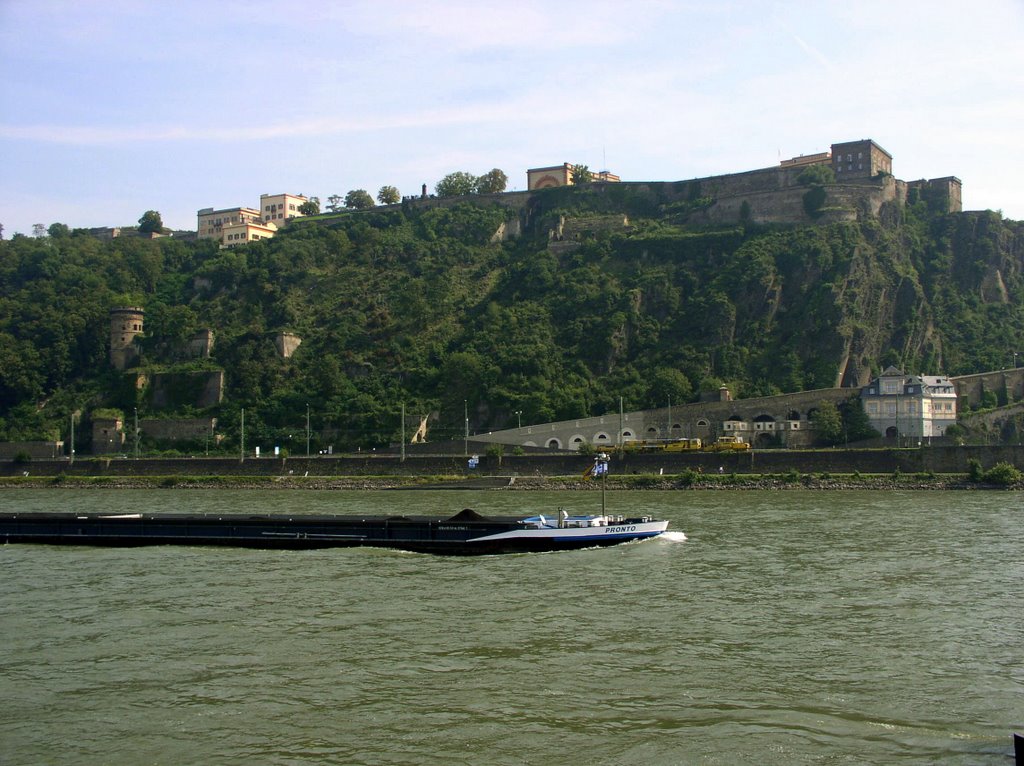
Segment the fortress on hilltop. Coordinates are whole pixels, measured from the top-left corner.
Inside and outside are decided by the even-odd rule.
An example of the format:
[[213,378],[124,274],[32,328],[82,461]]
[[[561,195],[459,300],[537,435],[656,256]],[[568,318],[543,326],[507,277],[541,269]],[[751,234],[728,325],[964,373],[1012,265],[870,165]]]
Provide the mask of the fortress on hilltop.
[[[870,138],[832,144],[830,151],[786,159],[773,167],[673,182],[624,182],[617,176],[604,171],[593,175],[592,184],[609,189],[608,184],[653,192],[668,202],[688,202],[692,208],[690,220],[695,223],[726,224],[738,222],[763,223],[825,223],[887,217],[890,210],[923,198],[935,209],[951,213],[962,211],[961,180],[953,176],[907,182],[893,177],[893,156]],[[530,192],[574,184],[571,164],[527,170],[527,181]],[[814,166],[821,166],[822,172],[814,172]]]
[[402,204],[423,208],[446,207],[464,203],[501,206],[521,212],[520,229],[538,197],[562,187],[580,187],[623,200],[631,195],[648,195],[661,206],[673,206],[686,215],[687,222],[699,225],[729,225],[738,223],[807,225],[875,219],[893,223],[904,205],[922,200],[935,212],[962,213],[962,181],[954,176],[906,181],[893,176],[893,156],[870,138],[831,144],[829,151],[785,159],[773,166],[741,172],[673,181],[628,181],[606,170],[593,172],[589,183],[577,184],[571,163],[527,169],[527,190],[520,191],[447,197],[422,196],[405,198]]

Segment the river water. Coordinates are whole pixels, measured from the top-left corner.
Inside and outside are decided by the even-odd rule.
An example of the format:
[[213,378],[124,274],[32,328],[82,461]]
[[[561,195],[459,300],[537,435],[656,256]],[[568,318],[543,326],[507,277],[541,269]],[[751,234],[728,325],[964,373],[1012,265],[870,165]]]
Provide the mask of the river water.
[[[1001,492],[680,492],[609,492],[609,511],[649,511],[673,521],[667,538],[597,550],[473,558],[448,558],[372,549],[284,552],[188,547],[117,549],[0,545],[0,764],[742,764],[1011,764],[1011,731],[1024,729],[1024,558],[1021,495]],[[3,490],[0,510],[416,513],[474,508],[485,513],[587,512],[600,500],[595,492],[354,492],[167,490]]]

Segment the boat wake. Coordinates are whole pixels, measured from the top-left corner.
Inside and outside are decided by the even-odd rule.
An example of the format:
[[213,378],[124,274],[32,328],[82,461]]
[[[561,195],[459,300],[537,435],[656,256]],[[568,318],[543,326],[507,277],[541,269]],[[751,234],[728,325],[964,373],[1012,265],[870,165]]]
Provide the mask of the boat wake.
[[667,531],[659,535],[660,538],[669,542],[685,542],[687,538],[684,532],[678,531]]

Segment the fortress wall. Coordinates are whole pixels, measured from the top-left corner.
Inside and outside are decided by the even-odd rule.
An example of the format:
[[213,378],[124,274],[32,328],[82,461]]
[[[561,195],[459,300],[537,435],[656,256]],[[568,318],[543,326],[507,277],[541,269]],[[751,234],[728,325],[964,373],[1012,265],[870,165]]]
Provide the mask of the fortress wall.
[[[771,433],[782,433],[789,446],[807,446],[803,433],[809,426],[810,413],[824,400],[839,403],[859,394],[859,389],[833,388],[773,396],[727,401],[689,403],[666,408],[623,413],[622,429],[631,439],[653,439],[691,437],[714,440],[723,433],[722,422],[734,417],[749,422],[763,415],[779,424],[780,430],[764,429]],[[614,413],[603,416],[527,426],[472,436],[476,442],[524,446],[548,447],[553,440],[563,449],[578,449],[577,439],[590,444],[616,444],[620,422],[619,415]],[[800,421],[797,430],[782,431],[782,423],[788,420]],[[758,431],[742,432],[746,440],[752,438]],[[606,440],[598,440],[599,435],[604,435]]]
[[995,393],[1000,404],[1004,405],[1014,401],[1024,399],[1024,368],[1016,368],[954,377],[952,379],[959,399],[958,410],[962,412],[969,406],[976,406],[980,403],[985,392],[990,391]]
[[147,440],[152,439],[160,441],[193,440],[201,440],[213,434],[217,423],[216,418],[179,418],[167,419],[145,418],[140,420],[140,428],[142,437]]

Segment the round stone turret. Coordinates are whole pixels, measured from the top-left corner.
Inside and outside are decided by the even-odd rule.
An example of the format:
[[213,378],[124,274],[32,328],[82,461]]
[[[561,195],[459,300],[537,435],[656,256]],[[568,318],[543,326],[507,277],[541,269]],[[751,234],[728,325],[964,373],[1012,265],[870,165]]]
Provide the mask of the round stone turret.
[[136,306],[116,307],[110,310],[110,362],[117,370],[123,370],[135,364],[139,358],[139,351],[135,341],[137,337],[143,334],[144,308]]

